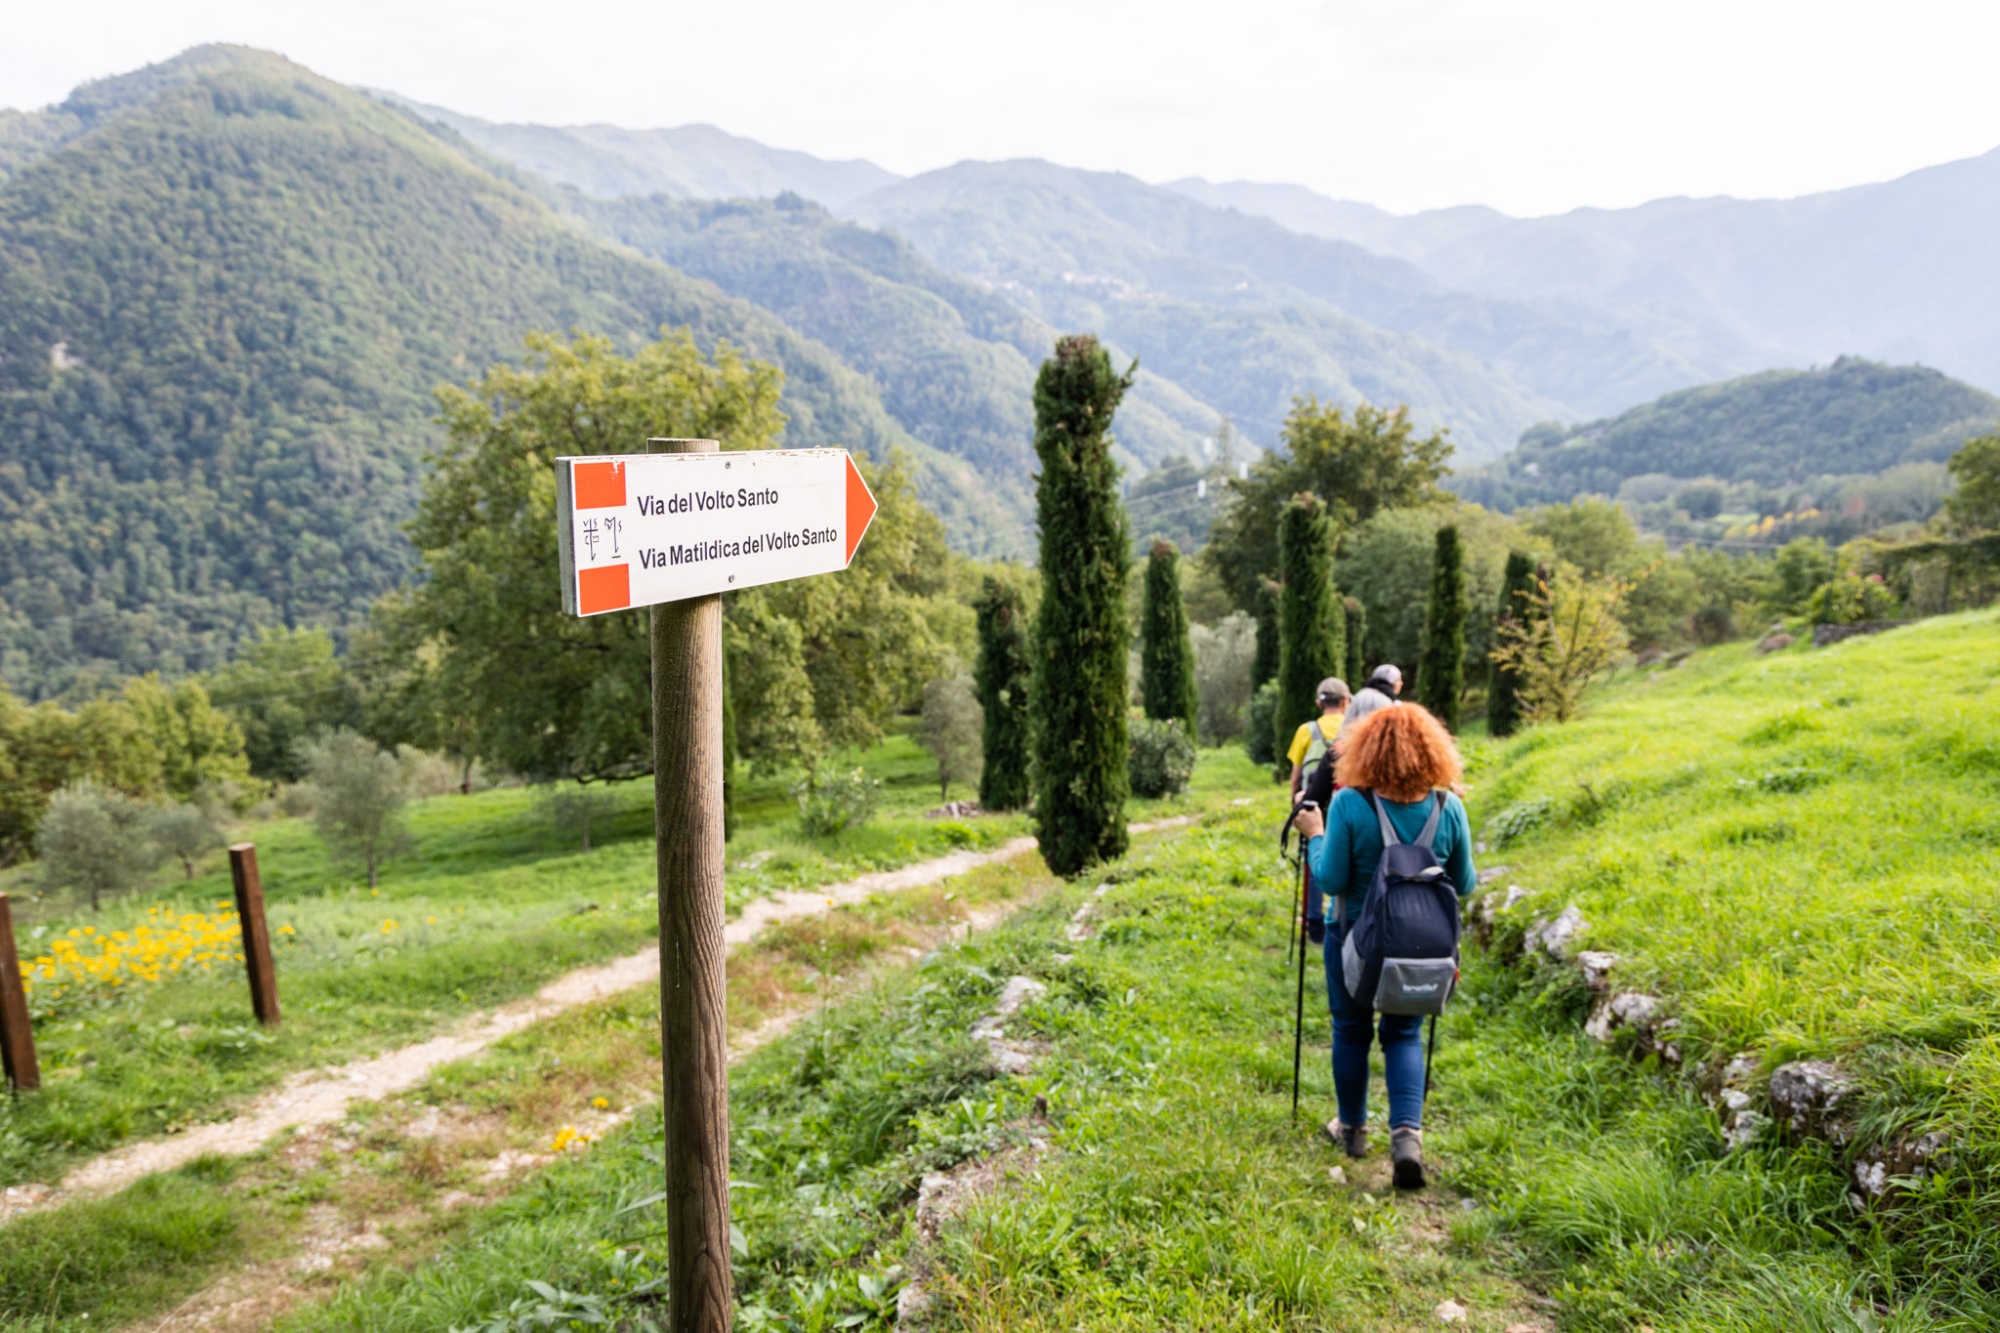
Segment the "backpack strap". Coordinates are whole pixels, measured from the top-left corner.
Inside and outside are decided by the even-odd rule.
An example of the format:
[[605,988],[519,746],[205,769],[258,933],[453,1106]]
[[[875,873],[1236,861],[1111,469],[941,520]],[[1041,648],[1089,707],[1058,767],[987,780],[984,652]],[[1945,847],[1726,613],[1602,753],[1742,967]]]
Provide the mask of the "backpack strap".
[[1432,849],[1445,806],[1445,794],[1441,791],[1436,793],[1433,808],[1421,833],[1414,844],[1428,850]]
[[1401,840],[1390,822],[1378,793],[1370,790],[1369,797],[1377,815],[1385,847],[1399,845]]

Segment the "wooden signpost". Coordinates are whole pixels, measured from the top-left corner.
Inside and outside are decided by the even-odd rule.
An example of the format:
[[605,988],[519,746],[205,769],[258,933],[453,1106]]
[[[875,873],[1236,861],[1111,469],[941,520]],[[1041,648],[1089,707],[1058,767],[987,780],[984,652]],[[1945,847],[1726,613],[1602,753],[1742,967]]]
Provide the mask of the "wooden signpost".
[[8,894],[0,893],[0,1060],[9,1083],[15,1091],[31,1091],[39,1088],[39,1071],[11,917],[11,903]]
[[662,1003],[669,1320],[673,1333],[717,1333],[730,1327],[732,1304],[725,999],[721,592],[845,569],[875,513],[875,500],[845,450],[722,452],[713,440],[651,440],[649,454],[558,459],[558,535],[565,610],[583,616],[651,606],[652,704]]
[[242,843],[229,846],[234,893],[254,1014],[260,1025],[274,1026],[281,1022],[272,953],[263,892],[258,870],[254,844]]

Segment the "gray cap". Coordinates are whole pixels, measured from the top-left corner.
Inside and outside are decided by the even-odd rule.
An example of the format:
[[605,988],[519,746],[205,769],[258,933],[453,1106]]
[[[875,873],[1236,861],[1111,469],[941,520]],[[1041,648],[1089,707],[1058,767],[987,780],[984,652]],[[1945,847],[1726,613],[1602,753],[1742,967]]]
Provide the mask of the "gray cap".
[[1327,677],[1320,682],[1316,691],[1316,698],[1322,701],[1331,699],[1336,701],[1351,698],[1351,691],[1343,680],[1333,677]]
[[1402,673],[1398,667],[1392,664],[1385,664],[1374,668],[1370,675],[1370,679],[1385,678],[1400,684],[1403,679]]

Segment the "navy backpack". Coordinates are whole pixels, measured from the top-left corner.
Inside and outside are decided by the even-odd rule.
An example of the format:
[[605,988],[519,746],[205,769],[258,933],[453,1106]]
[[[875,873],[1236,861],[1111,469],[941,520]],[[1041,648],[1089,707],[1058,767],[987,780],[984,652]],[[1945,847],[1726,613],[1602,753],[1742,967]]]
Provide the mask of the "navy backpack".
[[1458,951],[1461,924],[1457,890],[1432,849],[1445,802],[1441,792],[1417,841],[1402,843],[1376,793],[1366,794],[1378,817],[1384,843],[1382,858],[1360,913],[1345,937],[1341,957],[1343,982],[1350,996],[1380,1013],[1404,1015],[1441,1014],[1459,976]]

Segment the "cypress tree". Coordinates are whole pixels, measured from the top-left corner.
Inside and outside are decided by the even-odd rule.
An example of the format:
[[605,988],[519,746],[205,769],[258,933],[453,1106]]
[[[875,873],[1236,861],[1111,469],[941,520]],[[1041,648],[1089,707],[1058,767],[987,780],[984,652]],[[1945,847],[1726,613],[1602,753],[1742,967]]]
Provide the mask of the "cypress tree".
[[1152,546],[1147,567],[1141,625],[1141,691],[1145,716],[1161,720],[1181,719],[1193,736],[1198,716],[1199,701],[1189,629],[1178,576],[1178,549],[1171,543],[1160,539]]
[[996,811],[1024,807],[1030,799],[1029,712],[1031,657],[1017,589],[989,575],[975,605],[979,653],[974,680],[983,712],[983,762],[978,797],[983,808]]
[[1452,731],[1458,731],[1460,697],[1463,690],[1466,610],[1462,544],[1457,527],[1447,524],[1437,531],[1430,600],[1427,610],[1416,692],[1420,701]]
[[1093,335],[1064,336],[1037,375],[1034,396],[1038,461],[1037,502],[1043,591],[1034,643],[1034,743],[1038,838],[1045,863],[1057,875],[1072,876],[1095,861],[1116,858],[1128,847],[1124,808],[1128,792],[1127,649],[1129,632],[1124,594],[1130,547],[1126,518],[1118,497],[1109,429],[1115,409],[1132,381],[1132,370],[1120,377]]
[[1279,598],[1280,653],[1277,675],[1278,691],[1273,717],[1274,744],[1281,763],[1297,728],[1318,715],[1315,697],[1319,681],[1342,670],[1346,654],[1344,605],[1333,582],[1333,527],[1322,501],[1307,491],[1292,498],[1280,516],[1279,545],[1282,583]]
[[1252,690],[1276,678],[1279,658],[1279,633],[1277,587],[1268,579],[1260,582],[1254,606],[1256,633],[1252,675]]
[[1366,613],[1364,604],[1357,598],[1347,596],[1344,600],[1346,623],[1345,679],[1351,690],[1360,690],[1368,680],[1365,658]]
[[[1498,738],[1513,735],[1521,725],[1520,680],[1518,672],[1496,661],[1490,666],[1487,713],[1489,735]],[[1498,625],[1521,624],[1528,613],[1527,597],[1534,591],[1536,572],[1533,558],[1524,552],[1511,551],[1507,559],[1498,609]]]

